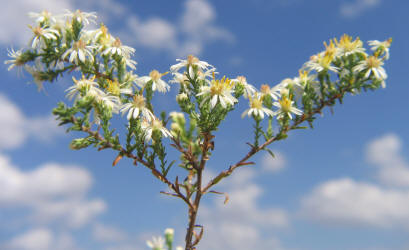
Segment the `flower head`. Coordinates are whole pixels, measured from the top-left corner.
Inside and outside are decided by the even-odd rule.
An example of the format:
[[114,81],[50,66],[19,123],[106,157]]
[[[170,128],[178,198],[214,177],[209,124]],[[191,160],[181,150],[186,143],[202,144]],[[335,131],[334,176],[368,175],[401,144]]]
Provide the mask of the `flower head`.
[[161,77],[167,74],[168,74],[168,72],[162,73],[156,70],[152,70],[149,75],[150,76],[144,76],[139,78],[137,81],[141,87],[144,87],[147,83],[151,81],[152,83],[152,89],[153,91],[157,90],[160,92],[165,92],[169,90],[169,86],[166,82],[161,79]]
[[95,47],[87,44],[83,39],[79,39],[79,40],[74,42],[72,47],[65,52],[62,56],[63,60],[64,59],[69,55],[69,62],[73,63],[78,64],[78,58],[80,62],[85,63],[87,58],[88,57],[90,61],[93,61],[92,49]]
[[35,20],[38,24],[43,23],[56,23],[56,21],[55,17],[52,16],[51,13],[46,10],[44,10],[39,13],[29,12],[28,15],[30,18],[34,18]]
[[388,40],[381,42],[377,40],[374,40],[368,41],[368,43],[371,47],[371,50],[376,52],[377,51],[379,50],[382,54],[383,52],[385,56],[385,59],[389,59],[389,48],[392,42],[392,38],[389,38]]
[[141,126],[142,130],[144,130],[145,134],[145,140],[148,141],[152,139],[152,136],[155,131],[160,132],[160,134],[164,137],[171,137],[172,135],[168,129],[163,126],[163,122],[157,118],[156,117],[152,117],[154,118],[150,120],[145,119],[142,121]]
[[32,39],[31,46],[33,49],[40,48],[40,49],[45,47],[46,41],[47,40],[57,40],[58,36],[60,36],[59,32],[56,30],[52,28],[47,28],[39,26],[33,27],[29,25],[29,26],[32,31],[34,35]]
[[228,78],[224,77],[221,79],[216,80],[213,73],[213,80],[209,82],[209,86],[202,86],[200,92],[196,95],[199,96],[204,95],[205,97],[200,105],[202,105],[210,99],[211,108],[214,108],[219,101],[223,108],[227,108],[227,104],[234,105],[234,103],[239,102],[236,98],[232,96],[232,90],[234,86],[234,82],[233,82]]
[[365,53],[365,48],[362,47],[363,45],[362,41],[361,41],[358,36],[354,41],[351,36],[345,34],[340,38],[339,42],[336,38],[334,40],[337,47],[339,51],[339,55],[342,56],[348,56],[352,54],[359,53]]
[[84,24],[89,25],[90,22],[95,23],[97,22],[95,21],[97,17],[94,11],[89,13],[87,12],[82,12],[81,10],[77,10],[73,12],[66,10],[66,14],[64,16],[71,18],[72,18],[73,22],[74,20],[76,21]]
[[146,106],[145,98],[141,95],[134,95],[133,98],[132,102],[122,105],[121,110],[122,114],[124,114],[128,111],[127,118],[129,121],[131,118],[136,119],[139,117],[139,114],[142,114],[143,118],[149,121],[153,119],[154,119],[154,115],[152,113]]
[[89,79],[85,78],[83,74],[82,79],[78,80],[73,77],[74,78],[72,78],[75,84],[67,89],[66,92],[68,92],[66,96],[69,100],[72,100],[73,98],[77,99],[81,97],[88,96],[96,97],[105,95],[105,94],[102,90],[97,87],[99,87],[98,83],[93,80],[95,80],[95,76],[94,76]]
[[377,54],[373,55],[375,56],[371,56],[367,57],[352,69],[356,73],[365,72],[365,78],[369,78],[372,72],[376,79],[383,81],[381,83],[383,88],[387,87],[386,86],[384,81],[387,77],[386,70],[382,67],[384,63],[381,59],[377,57]]
[[[186,60],[178,59],[176,59],[176,61],[180,62],[170,67],[170,69],[172,72],[176,72],[180,70],[180,69],[184,67],[188,67],[187,71],[193,70],[193,67],[196,67],[201,70],[204,70],[210,67],[212,67],[211,65],[204,61],[201,61],[196,57],[192,55],[188,55]],[[193,74],[190,74],[192,72],[189,72],[189,76],[190,75],[192,78]]]
[[277,118],[280,119],[284,118],[287,114],[289,118],[292,119],[292,117],[291,113],[295,114],[296,115],[301,115],[303,112],[299,109],[295,107],[294,106],[294,101],[291,100],[291,96],[286,95],[282,95],[282,98],[276,102],[275,102],[272,104],[278,108],[277,113],[278,114]]
[[246,77],[242,76],[239,76],[234,79],[231,81],[237,84],[241,84],[244,88],[245,93],[244,97],[247,98],[254,94],[256,92],[256,88],[252,85],[248,83]]
[[107,54],[113,55],[117,55],[122,56],[126,58],[130,58],[130,57],[135,51],[135,49],[131,47],[123,45],[122,44],[119,38],[114,39],[111,43],[107,45],[107,48],[101,53],[104,55],[109,55]]
[[10,49],[9,51],[8,49],[8,57],[12,58],[3,62],[6,64],[10,64],[9,68],[8,66],[8,71],[9,71],[15,67],[20,67],[24,65],[25,63],[22,59],[22,49],[15,51],[14,49]]
[[242,116],[243,119],[245,115],[248,115],[249,117],[253,116],[260,117],[262,120],[264,117],[264,113],[270,116],[274,116],[274,112],[271,110],[264,107],[263,108],[262,102],[263,104],[263,95],[260,93],[256,93],[252,96],[249,96],[249,105],[250,107],[243,112],[241,116]]

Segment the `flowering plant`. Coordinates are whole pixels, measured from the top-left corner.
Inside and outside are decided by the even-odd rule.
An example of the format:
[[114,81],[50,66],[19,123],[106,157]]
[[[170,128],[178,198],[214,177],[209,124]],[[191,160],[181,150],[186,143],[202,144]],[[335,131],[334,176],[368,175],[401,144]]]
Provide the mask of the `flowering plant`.
[[[297,77],[285,79],[275,86],[261,85],[259,91],[242,76],[234,78],[217,77],[216,67],[191,55],[184,59],[177,59],[177,64],[170,67],[170,71],[162,73],[154,69],[146,76],[138,76],[134,73],[136,62],[130,58],[136,50],[122,44],[121,40],[112,36],[103,24],[97,29],[87,29],[88,24],[96,22],[96,14],[77,11],[55,16],[46,11],[30,14],[35,20],[35,26],[29,26],[33,33],[29,47],[15,51],[9,50],[9,70],[20,66],[32,75],[37,86],[41,91],[44,82],[52,82],[66,73],[77,71],[83,76],[72,78],[74,84],[66,90],[69,103],[60,102],[53,112],[60,124],[67,126],[67,131],[80,131],[84,136],[71,141],[70,147],[76,150],[92,146],[99,150],[112,149],[118,153],[113,162],[114,166],[124,157],[132,160],[134,165],[141,165],[147,168],[155,178],[166,184],[170,190],[162,193],[181,199],[188,208],[188,225],[185,240],[185,250],[196,249],[204,232],[204,228],[196,223],[200,202],[203,196],[209,193],[223,194],[228,202],[227,194],[211,190],[215,185],[230,175],[239,167],[254,164],[249,159],[260,151],[266,151],[275,157],[268,147],[271,143],[286,139],[290,130],[312,128],[317,115],[326,107],[332,107],[338,102],[342,103],[344,96],[349,93],[354,95],[363,91],[384,88],[387,75],[383,67],[384,61],[388,59],[391,41],[369,41],[371,53],[367,53],[361,40],[347,35],[324,42],[325,50],[313,56],[302,66]],[[204,170],[216,144],[214,133],[230,112],[236,108],[239,100],[248,100],[249,108],[242,112],[242,117],[248,117],[254,121],[254,141],[249,144],[249,153],[212,178],[207,184],[203,182]],[[180,86],[175,100],[181,110],[167,114],[154,109],[153,99],[156,92],[167,93],[170,88],[168,82]],[[125,135],[120,135],[112,125],[112,119],[118,119],[126,123]],[[170,145],[181,155],[179,161],[169,161],[167,154]],[[147,244],[154,249],[164,249],[165,240],[155,238]],[[165,231],[167,249],[172,249],[173,229]],[[178,166],[185,173],[171,178],[170,171]],[[163,80],[165,76],[174,77],[169,81]]]

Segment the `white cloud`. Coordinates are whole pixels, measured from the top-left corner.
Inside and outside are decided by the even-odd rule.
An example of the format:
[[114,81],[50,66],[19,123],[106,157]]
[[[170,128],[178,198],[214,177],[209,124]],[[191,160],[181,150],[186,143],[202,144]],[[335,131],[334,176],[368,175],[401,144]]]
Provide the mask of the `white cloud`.
[[368,162],[377,166],[377,174],[379,183],[369,183],[356,181],[350,178],[345,178],[330,180],[319,185],[310,193],[302,199],[300,213],[306,218],[323,223],[334,225],[356,225],[373,226],[386,228],[395,227],[403,227],[408,230],[409,218],[409,181],[409,165],[403,158],[401,154],[402,143],[398,136],[394,134],[387,134],[368,143],[365,149],[366,153],[366,158]]
[[2,8],[0,10],[0,43],[9,46],[14,44],[20,46],[24,44],[28,44],[28,40],[30,37],[30,32],[26,25],[31,23],[31,21],[26,14],[29,12],[39,12],[46,9],[53,13],[62,13],[64,9],[72,9],[74,8],[72,0],[61,0],[57,1],[53,0],[16,0],[12,1],[8,1],[7,4],[3,4]]
[[381,0],[355,0],[354,2],[350,2],[344,3],[341,5],[340,10],[341,15],[345,17],[350,18],[356,17],[360,15],[364,12],[372,8],[374,8],[380,5],[381,4]]
[[90,222],[98,215],[106,210],[106,206],[105,202],[99,199],[88,199],[86,196],[92,184],[92,178],[88,171],[82,168],[74,166],[65,166],[54,163],[46,164],[30,171],[23,171],[12,165],[7,157],[0,155],[0,208],[28,208],[31,212],[30,217],[32,222],[44,224],[54,222],[58,222],[70,227],[80,227]]
[[0,149],[13,149],[22,145],[28,138],[32,137],[44,141],[49,141],[56,136],[62,134],[63,129],[59,127],[53,117],[49,116],[43,117],[35,117],[31,118],[24,115],[18,106],[8,99],[4,94],[0,93],[0,127],[2,128],[0,131]]
[[263,156],[261,165],[263,170],[274,173],[283,170],[286,166],[287,162],[286,158],[283,153],[279,152],[274,152],[274,157],[275,155],[274,159],[270,154],[266,153]]
[[121,32],[129,43],[135,43],[140,46],[146,47],[157,50],[165,50],[177,56],[184,56],[188,54],[200,54],[203,50],[205,45],[210,42],[219,41],[230,42],[234,41],[234,36],[227,30],[215,24],[216,16],[216,12],[210,3],[205,0],[186,0],[184,5],[184,11],[176,24],[159,17],[152,17],[145,20],[141,20],[136,16],[128,13],[127,28]]
[[76,245],[73,239],[69,234],[65,233],[57,235],[50,230],[46,228],[35,228],[15,237],[8,242],[4,244],[0,245],[1,249],[8,250],[72,250],[79,249]]
[[286,228],[289,224],[287,212],[281,209],[275,208],[262,208],[258,205],[258,201],[263,193],[262,188],[253,181],[257,174],[254,169],[247,168],[243,168],[235,172],[224,186],[229,197],[229,201],[225,206],[222,199],[215,199],[215,203],[212,207],[208,206],[201,207],[200,216],[198,223],[205,225],[205,235],[199,246],[205,249],[235,249],[239,250],[250,249],[281,249],[279,241],[272,234],[272,230]]
[[100,242],[120,242],[126,240],[128,236],[125,232],[120,229],[110,226],[98,223],[94,225],[93,230],[93,238]]
[[402,226],[407,226],[409,222],[409,191],[402,191],[389,189],[385,189],[377,185],[355,181],[349,178],[343,178],[325,182],[317,187],[308,195],[302,201],[302,212],[305,217],[322,223],[348,225],[363,225],[383,227]]
[[380,181],[385,184],[395,186],[409,187],[409,163],[405,161],[401,154],[402,143],[398,136],[394,134],[387,134],[368,143],[366,150],[366,158],[368,162],[377,166],[378,170],[377,174]]

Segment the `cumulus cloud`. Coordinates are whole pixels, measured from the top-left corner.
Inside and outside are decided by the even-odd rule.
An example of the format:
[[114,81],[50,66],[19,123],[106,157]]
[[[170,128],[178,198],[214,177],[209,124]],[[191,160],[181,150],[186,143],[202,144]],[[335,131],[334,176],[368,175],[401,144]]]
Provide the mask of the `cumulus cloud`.
[[364,12],[368,10],[376,7],[380,5],[381,4],[381,0],[355,0],[354,2],[350,2],[344,3],[341,5],[340,10],[341,15],[347,18],[352,18],[356,17],[360,15]]
[[243,168],[232,175],[228,183],[224,187],[230,198],[228,203],[225,206],[222,199],[215,199],[213,206],[206,206],[202,207],[199,222],[206,225],[206,232],[200,246],[205,249],[235,249],[239,250],[250,249],[281,249],[279,240],[272,234],[272,230],[285,228],[289,226],[289,221],[287,212],[282,209],[272,207],[268,208],[262,208],[257,204],[263,193],[263,189],[253,181],[257,174],[253,169],[247,168]]
[[184,56],[188,54],[199,54],[203,51],[205,44],[216,41],[233,42],[235,37],[231,32],[215,24],[216,17],[216,13],[212,5],[207,0],[186,0],[184,6],[184,11],[176,23],[171,22],[159,17],[151,17],[145,20],[141,20],[136,16],[132,14],[128,15],[126,30],[122,30],[122,36],[126,38],[129,43],[134,43],[138,46],[146,47],[157,50],[162,50],[167,51],[177,56]]
[[65,233],[58,235],[46,228],[34,228],[20,235],[16,236],[9,241],[1,245],[0,244],[1,249],[8,250],[70,250],[74,250],[79,249],[76,245],[73,239],[69,234]]
[[361,181],[357,181],[350,178],[342,178],[328,181],[321,184],[316,187],[307,195],[301,200],[301,213],[305,218],[332,225],[350,225],[373,226],[386,228],[397,227],[402,227],[408,230],[409,216],[409,204],[408,173],[409,165],[403,158],[401,154],[402,143],[398,136],[394,134],[387,134],[368,143],[365,149],[366,153],[366,158],[368,162],[377,166],[377,174],[379,183],[370,183]]
[[317,187],[307,196],[302,200],[302,213],[308,218],[322,223],[348,225],[363,225],[383,227],[404,226],[409,223],[409,191],[401,191],[383,188],[373,184],[355,181],[349,178],[343,178],[325,182]]
[[274,157],[275,155],[274,159],[270,154],[266,153],[263,156],[261,165],[263,170],[273,173],[280,171],[284,169],[287,163],[286,157],[285,157],[283,153],[279,152],[274,152]]
[[402,156],[401,149],[402,151],[402,143],[400,139],[397,135],[393,134],[387,134],[368,143],[366,150],[366,158],[368,162],[378,167],[378,179],[383,183],[388,185],[395,186],[409,187],[409,164]]
[[92,178],[88,171],[82,168],[75,166],[66,166],[53,163],[46,164],[38,167],[33,170],[23,171],[12,165],[10,161],[7,157],[0,155],[0,208],[6,209],[21,208],[30,210],[30,221],[37,223],[45,224],[53,222],[59,222],[66,226],[75,228],[80,227],[90,222],[98,215],[106,210],[106,205],[104,201],[100,199],[90,199],[86,197],[89,190],[92,184]]
[[100,224],[102,223],[98,223],[94,225],[93,230],[93,238],[100,242],[121,242],[127,239],[127,233],[118,228],[113,227],[108,225]]
[[[28,42],[30,36],[30,32],[26,25],[32,22],[27,15],[27,13],[32,12],[39,12],[46,9],[53,13],[61,13],[65,9],[74,9],[73,0],[61,0],[57,1],[51,0],[16,0],[14,1],[9,1],[1,8],[0,13],[0,43],[6,45],[16,45],[20,46]],[[10,25],[11,21],[13,25]]]
[[58,135],[63,134],[63,130],[58,125],[54,118],[50,116],[40,117],[28,117],[24,115],[20,108],[7,98],[4,94],[0,93],[0,127],[2,128],[0,131],[0,150],[5,149],[13,149],[22,145],[29,137],[45,141],[50,141]]
[[[109,0],[98,1],[94,0],[90,1],[68,0],[55,1],[51,0],[18,0],[8,3],[0,12],[0,43],[7,46],[12,45],[20,46],[26,44],[31,35],[27,26],[31,21],[26,14],[29,12],[39,12],[46,9],[52,13],[61,14],[65,10],[84,9],[90,11],[96,11],[101,21],[108,22],[108,27],[110,21],[117,20],[119,15],[123,23],[125,18],[126,26],[113,32],[121,35],[121,38],[134,45],[155,50],[165,51],[170,53],[175,56],[182,56],[192,53],[197,55],[202,52],[206,44],[216,41],[230,42],[234,41],[234,37],[232,33],[216,24],[216,12],[212,5],[206,0],[186,0],[184,4],[184,10],[176,22],[172,22],[160,17],[149,17],[143,20],[133,13],[127,10],[127,6],[123,4]],[[9,25],[11,19],[14,25]]]

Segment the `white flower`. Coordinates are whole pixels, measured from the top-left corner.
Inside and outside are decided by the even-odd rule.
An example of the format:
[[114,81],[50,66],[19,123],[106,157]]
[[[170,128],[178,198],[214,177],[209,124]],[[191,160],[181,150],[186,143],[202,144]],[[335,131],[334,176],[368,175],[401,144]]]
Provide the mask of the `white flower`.
[[58,36],[60,36],[59,32],[56,30],[52,28],[46,28],[39,26],[35,27],[29,26],[32,31],[33,31],[34,35],[32,39],[31,46],[33,49],[40,48],[44,48],[45,46],[45,41],[48,40],[57,40]]
[[[208,79],[206,78],[212,78],[213,74],[218,74],[218,72],[214,71],[217,69],[213,68],[210,68],[205,71],[199,70],[197,72],[198,76],[197,74],[198,79],[207,81]],[[191,78],[195,77],[191,75],[190,75]]]
[[155,117],[153,117],[150,121],[145,119],[142,121],[141,126],[142,130],[144,130],[145,134],[145,140],[148,141],[152,139],[152,135],[154,131],[159,131],[162,135],[164,137],[172,137],[171,133],[163,126],[163,122],[157,118]]
[[44,67],[40,60],[38,59],[37,59],[34,66],[24,65],[25,70],[29,72],[32,76],[36,85],[37,85],[38,91],[42,90],[43,89],[44,75]]
[[30,18],[34,18],[37,23],[39,24],[44,22],[49,23],[56,23],[56,18],[51,15],[51,13],[46,10],[43,10],[43,11],[39,13],[29,12],[28,15]]
[[121,113],[124,114],[128,111],[127,118],[129,121],[131,118],[136,119],[139,117],[139,114],[142,114],[143,118],[149,121],[155,118],[154,117],[154,116],[150,110],[146,107],[145,98],[141,95],[134,95],[133,97],[133,101],[129,103],[122,105],[121,109]]
[[120,96],[121,94],[125,94],[130,95],[133,93],[131,88],[126,87],[126,83],[122,84],[118,84],[120,83],[115,79],[114,81],[108,79],[107,81],[108,85],[106,89],[106,91],[115,96]]
[[234,86],[234,82],[229,79],[225,77],[219,80],[215,80],[213,73],[213,80],[209,84],[211,85],[201,87],[200,92],[196,96],[205,96],[200,105],[202,105],[206,102],[210,100],[210,105],[212,109],[216,106],[219,101],[223,108],[227,108],[227,104],[234,105],[234,103],[239,102],[236,98],[232,96],[232,90]]
[[245,93],[244,96],[246,99],[251,96],[256,92],[256,88],[252,85],[248,83],[247,82],[246,77],[242,76],[238,76],[236,79],[230,80],[233,82],[237,84],[239,84],[243,85]]
[[383,61],[375,56],[369,56],[364,60],[354,67],[353,70],[355,73],[359,73],[363,71],[365,71],[365,78],[369,78],[372,72],[376,79],[383,81],[381,83],[383,88],[387,87],[386,86],[384,81],[387,77],[387,76],[386,72],[382,66],[384,64]]
[[329,70],[334,72],[337,73],[339,69],[336,67],[331,65],[332,62],[335,57],[335,54],[327,52],[323,52],[318,54],[311,57],[309,61],[305,63],[303,68],[307,68],[308,70],[309,71],[314,70],[318,72]]
[[8,49],[8,57],[13,58],[9,60],[7,60],[3,63],[8,64],[10,64],[9,68],[8,66],[8,71],[9,71],[15,67],[20,67],[24,65],[24,61],[23,63],[21,56],[22,56],[22,49],[15,51],[14,49],[10,49],[9,51]]
[[113,41],[112,41],[102,53],[104,55],[109,55],[107,54],[113,55],[117,54],[115,55],[123,56],[127,58],[131,58],[130,57],[135,51],[135,49],[131,47],[123,45],[122,44],[119,38],[117,38]]
[[95,95],[96,101],[101,103],[102,104],[107,108],[114,113],[118,113],[120,109],[121,102],[119,98],[116,96],[111,95],[104,93],[100,95]]
[[247,109],[242,113],[241,117],[244,118],[245,115],[248,115],[250,117],[253,115],[257,117],[258,115],[262,120],[264,117],[264,113],[270,116],[274,116],[276,114],[271,110],[266,108],[262,106],[263,100],[263,95],[260,93],[256,93],[252,96],[249,96],[249,109]]
[[374,40],[368,41],[368,43],[371,47],[371,50],[374,51],[380,50],[381,52],[385,54],[385,59],[389,59],[389,48],[392,42],[392,38],[388,39],[388,40],[381,42],[377,40]]
[[68,49],[62,56],[63,60],[64,59],[69,55],[69,62],[73,63],[78,64],[78,58],[80,62],[85,63],[88,57],[90,61],[93,61],[92,48],[93,50],[94,46],[87,45],[85,41],[82,39],[77,40],[79,41],[74,42],[72,48]]
[[152,70],[149,75],[150,76],[145,76],[138,78],[137,82],[139,85],[139,86],[143,87],[150,81],[152,81],[152,89],[153,91],[157,90],[160,92],[165,92],[169,90],[169,86],[166,82],[161,79],[161,77],[167,74],[169,72],[161,73],[156,70]]
[[87,25],[91,22],[96,23],[96,21],[95,21],[97,17],[94,11],[89,13],[80,11],[81,10],[77,10],[74,12],[72,12],[68,10],[66,10],[66,14],[64,16],[71,18],[76,21],[81,23],[85,23]]
[[208,68],[213,66],[204,61],[201,61],[196,57],[192,55],[188,55],[186,60],[178,59],[176,59],[176,61],[180,62],[170,67],[170,69],[172,72],[176,72],[180,70],[180,69],[184,67],[188,67],[189,75],[189,76],[193,77],[194,76],[193,71],[193,66],[195,66],[199,68],[197,69],[204,70]]
[[67,89],[66,92],[68,92],[66,96],[69,100],[72,100],[73,98],[78,99],[81,97],[86,96],[90,96],[95,97],[100,96],[104,96],[105,94],[102,90],[98,88],[100,86],[93,80],[95,80],[95,76],[89,79],[85,78],[85,76],[82,76],[82,79],[78,80],[77,81],[74,77],[72,78],[75,84]]
[[362,47],[363,45],[362,41],[358,38],[357,38],[353,41],[352,42],[352,37],[345,34],[341,37],[339,43],[336,38],[334,39],[335,43],[337,46],[337,52],[336,56],[348,56],[352,54],[359,53],[365,54],[365,48]]
[[148,247],[149,247],[153,250],[164,250],[164,248],[165,240],[161,237],[153,237],[151,242],[149,239],[147,242],[146,241]]
[[300,115],[303,113],[302,110],[299,109],[293,106],[294,102],[295,101],[293,101],[285,95],[283,95],[283,97],[277,102],[275,102],[272,104],[278,108],[277,113],[278,114],[277,119],[281,119],[286,115],[288,115],[291,120],[292,118],[291,112],[292,113],[294,113],[296,115]]

